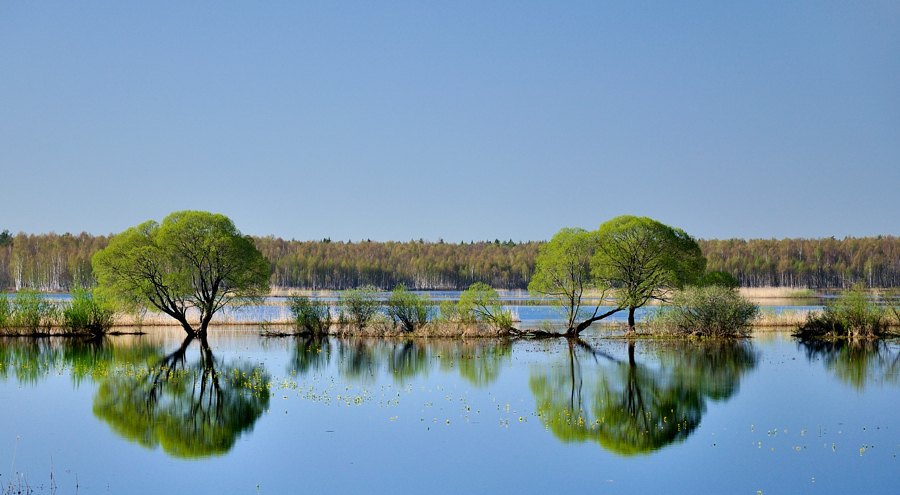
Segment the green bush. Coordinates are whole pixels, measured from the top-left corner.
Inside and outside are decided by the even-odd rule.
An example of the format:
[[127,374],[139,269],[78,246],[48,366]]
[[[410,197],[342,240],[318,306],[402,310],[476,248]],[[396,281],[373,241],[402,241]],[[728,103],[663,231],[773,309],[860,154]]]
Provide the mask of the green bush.
[[460,322],[460,316],[458,302],[453,300],[448,299],[440,302],[438,314],[436,315],[435,320],[446,323],[456,323]]
[[654,318],[654,323],[675,335],[692,335],[712,337],[731,337],[746,336],[759,310],[758,306],[740,296],[735,289],[716,285],[703,287],[689,287],[674,294],[670,306],[661,308]]
[[63,327],[73,332],[99,335],[107,333],[112,326],[114,312],[110,309],[95,299],[91,293],[79,287],[73,290],[71,302],[62,309],[62,321]]
[[388,314],[393,320],[401,325],[406,332],[413,332],[417,326],[421,326],[427,323],[434,315],[434,309],[431,305],[427,295],[418,295],[409,291],[401,284],[396,287],[386,302],[385,306]]
[[484,283],[479,282],[472,285],[461,294],[458,309],[460,320],[467,323],[476,321],[485,322],[502,331],[508,331],[513,329],[513,318],[511,313],[507,310],[502,309],[497,291]]
[[807,317],[807,321],[799,326],[796,335],[802,338],[832,337],[869,338],[880,336],[887,332],[889,327],[888,316],[889,305],[883,305],[876,299],[868,296],[863,284],[855,284],[851,289],[844,291],[833,301],[827,303],[823,312],[819,313],[812,313]]
[[332,319],[329,305],[326,301],[313,300],[304,296],[295,296],[289,298],[289,304],[290,310],[298,328],[312,334],[321,334],[327,332],[332,323]]
[[58,308],[54,303],[45,299],[38,291],[23,289],[18,291],[12,301],[10,324],[6,327],[12,331],[18,333],[32,334],[39,333],[48,333],[58,318]]
[[10,322],[11,316],[11,309],[9,300],[7,294],[4,292],[0,292],[0,330],[5,329]]
[[381,309],[381,305],[377,298],[377,290],[372,286],[365,286],[360,288],[343,291],[340,297],[340,308],[339,323],[354,326],[360,331],[371,322],[376,313]]

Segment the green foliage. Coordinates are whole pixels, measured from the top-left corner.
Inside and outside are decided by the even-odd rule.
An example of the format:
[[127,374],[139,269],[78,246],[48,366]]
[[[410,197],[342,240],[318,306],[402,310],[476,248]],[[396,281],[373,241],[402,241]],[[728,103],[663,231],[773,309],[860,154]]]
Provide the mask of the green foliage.
[[62,323],[64,328],[77,333],[88,333],[97,335],[106,333],[112,327],[114,311],[98,301],[85,289],[79,287],[73,290],[70,303],[64,306],[62,313]]
[[738,288],[740,284],[733,276],[726,272],[720,271],[713,271],[706,274],[698,281],[697,285],[702,287],[717,286],[728,288]]
[[332,323],[332,319],[329,305],[327,302],[313,299],[303,296],[294,296],[289,298],[289,308],[298,328],[313,334],[322,334],[327,332]]
[[38,291],[24,289],[17,292],[12,301],[9,322],[7,326],[7,332],[27,334],[48,333],[60,315],[56,305],[42,296]]
[[369,324],[381,308],[376,288],[372,286],[364,286],[359,288],[342,291],[339,302],[341,308],[339,318],[340,324],[349,324],[361,330]]
[[387,313],[396,322],[401,324],[405,331],[412,332],[418,327],[426,324],[434,315],[434,308],[431,304],[427,295],[418,295],[408,290],[401,284],[394,288],[385,305]]
[[[563,316],[569,329],[574,328],[578,322],[596,318],[606,288],[604,284],[598,284],[598,279],[591,274],[591,264],[597,250],[597,236],[595,232],[589,232],[579,228],[563,228],[546,244],[540,248],[535,263],[535,273],[528,287],[529,292],[538,297],[548,298]],[[585,308],[585,292],[593,289],[599,290],[603,293],[592,308]]]
[[670,291],[695,283],[705,271],[706,261],[696,241],[683,231],[645,217],[620,216],[602,224],[597,232],[597,250],[592,262],[592,272],[599,284],[616,288],[617,306],[629,309],[629,326],[633,327],[634,310],[653,300],[663,300]]
[[4,229],[0,234],[0,247],[7,247],[11,245],[13,241],[14,237],[10,233],[8,229]]
[[833,301],[827,303],[823,312],[809,314],[806,322],[799,326],[797,336],[804,338],[834,337],[865,338],[871,338],[880,336],[886,333],[889,328],[888,314],[889,306],[881,304],[879,300],[868,295],[863,285],[858,283],[848,290],[844,291]]
[[438,321],[446,323],[456,323],[461,322],[461,314],[459,310],[458,302],[450,299],[447,299],[440,302],[438,314],[435,319]]
[[753,321],[759,311],[758,306],[742,297],[735,289],[716,285],[703,287],[690,287],[675,293],[669,306],[660,309],[654,319],[654,323],[677,335],[696,335],[710,337],[731,337],[746,336],[749,332]]
[[461,293],[458,308],[461,320],[465,322],[477,321],[485,322],[498,329],[505,331],[513,330],[513,320],[512,315],[509,311],[502,308],[498,292],[483,282],[477,282]]
[[0,330],[4,330],[11,321],[11,311],[10,302],[7,295],[5,291],[0,291]]
[[[106,248],[99,251],[93,258],[93,270],[98,283],[97,293],[129,309],[146,308],[161,311],[176,319],[189,334],[204,334],[213,314],[226,305],[256,300],[268,292],[269,264],[255,246],[250,238],[242,236],[231,220],[222,215],[196,211],[180,211],[168,215],[160,225],[151,220],[114,236]],[[187,310],[194,307],[200,313],[200,327],[194,330],[187,321]]]

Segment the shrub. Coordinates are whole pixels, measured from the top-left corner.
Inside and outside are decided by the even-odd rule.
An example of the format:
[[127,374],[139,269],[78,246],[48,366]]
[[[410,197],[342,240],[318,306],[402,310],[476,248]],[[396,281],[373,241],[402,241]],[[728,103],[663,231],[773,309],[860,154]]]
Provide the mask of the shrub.
[[11,312],[10,303],[7,294],[4,292],[0,292],[0,329],[5,329],[10,322],[11,316]]
[[370,323],[375,314],[382,308],[377,298],[377,290],[372,286],[365,286],[360,288],[343,291],[340,297],[340,304],[341,308],[339,318],[339,322],[343,324],[349,324],[355,326],[358,330],[362,330],[366,325]]
[[52,326],[58,317],[58,308],[54,303],[45,299],[38,291],[24,289],[18,291],[12,301],[11,318],[8,327],[19,333],[36,333],[49,332]]
[[387,312],[395,322],[400,323],[404,330],[408,332],[413,332],[417,326],[425,325],[434,316],[434,309],[431,305],[428,296],[422,294],[421,296],[409,291],[401,284],[395,288],[386,303],[386,308]]
[[289,304],[290,310],[298,328],[313,334],[322,334],[327,332],[332,323],[332,319],[329,305],[326,301],[313,300],[304,296],[295,296],[289,298]]
[[512,314],[507,310],[502,309],[497,291],[484,283],[477,282],[461,293],[458,308],[460,319],[464,322],[478,321],[487,323],[494,327],[504,331],[513,330],[513,321]]
[[827,303],[823,312],[808,315],[806,322],[800,325],[795,335],[804,338],[834,337],[865,338],[877,337],[887,332],[889,324],[887,317],[888,307],[881,305],[878,300],[868,297],[863,284],[855,284],[851,289],[844,291],[833,301]]
[[441,322],[450,323],[455,323],[460,322],[460,315],[458,302],[453,300],[448,299],[440,302],[438,314],[435,319]]
[[84,332],[99,335],[108,332],[112,325],[114,312],[99,302],[85,289],[79,287],[73,290],[71,302],[65,306],[62,312],[62,326],[71,331],[80,333]]
[[690,287],[675,293],[670,306],[662,308],[655,317],[655,322],[666,330],[677,335],[695,335],[713,337],[729,337],[746,336],[749,332],[752,322],[759,310],[758,306],[740,296],[735,289],[716,285],[703,287]]

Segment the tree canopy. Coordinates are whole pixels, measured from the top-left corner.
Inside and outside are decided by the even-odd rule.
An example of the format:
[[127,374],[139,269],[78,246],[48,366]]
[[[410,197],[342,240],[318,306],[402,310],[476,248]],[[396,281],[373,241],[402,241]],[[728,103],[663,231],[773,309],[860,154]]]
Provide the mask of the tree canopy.
[[[563,228],[546,244],[541,247],[535,261],[535,273],[529,286],[529,291],[536,296],[549,298],[550,302],[559,308],[566,322],[568,334],[578,334],[592,323],[613,314],[622,308],[616,308],[601,314],[601,305],[604,301],[607,285],[598,284],[598,279],[592,274],[591,264],[598,247],[597,233],[578,228]],[[586,304],[585,292],[593,290],[601,292],[594,294],[590,304]]]
[[620,216],[602,224],[597,232],[597,249],[592,261],[592,271],[597,284],[615,288],[618,307],[629,309],[628,323],[630,331],[634,330],[634,310],[653,300],[663,300],[669,292],[695,282],[705,273],[706,261],[697,242],[682,230],[661,223],[646,217]]
[[[161,311],[176,319],[188,334],[204,335],[211,319],[216,312],[228,304],[260,297],[268,292],[269,264],[249,237],[242,236],[231,220],[223,215],[197,211],[180,211],[168,215],[160,225],[152,220],[127,230],[111,238],[108,246],[95,254],[92,262],[100,293],[131,308],[145,308]],[[195,314],[198,323],[195,329],[190,321]]]

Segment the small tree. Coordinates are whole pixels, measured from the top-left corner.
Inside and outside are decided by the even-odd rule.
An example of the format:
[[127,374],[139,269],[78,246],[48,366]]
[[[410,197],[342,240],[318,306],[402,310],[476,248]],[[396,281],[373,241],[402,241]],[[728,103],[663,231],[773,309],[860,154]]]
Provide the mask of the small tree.
[[645,217],[620,216],[602,224],[597,232],[597,249],[592,261],[593,272],[597,284],[615,288],[618,308],[628,308],[628,322],[629,332],[635,332],[635,310],[653,300],[663,300],[674,290],[696,282],[705,271],[706,261],[696,241],[683,231]]
[[341,311],[339,317],[340,323],[350,324],[356,327],[360,331],[371,322],[377,312],[381,309],[381,305],[378,300],[376,287],[369,285],[358,288],[346,290],[341,294],[340,299]]
[[502,308],[498,292],[483,282],[479,282],[472,285],[460,295],[458,310],[463,321],[478,321],[485,322],[502,331],[507,332],[514,330],[512,314]]
[[[559,309],[566,321],[568,335],[578,335],[591,324],[622,310],[622,307],[615,307],[607,311],[600,311],[606,297],[607,285],[598,283],[597,278],[591,273],[591,264],[597,249],[597,234],[578,228],[563,228],[546,244],[541,247],[535,261],[535,272],[528,287],[529,291],[535,296],[549,298],[551,303]],[[586,305],[586,295],[587,291],[596,291],[594,302]]]
[[311,334],[322,334],[327,332],[332,323],[330,307],[327,302],[313,299],[303,296],[294,296],[289,298],[289,304],[290,310],[298,328],[302,329]]
[[427,295],[418,295],[406,289],[404,285],[397,285],[385,304],[388,315],[401,325],[406,332],[413,332],[415,328],[426,324],[434,315],[434,308],[431,304]]
[[[95,254],[92,261],[94,273],[98,283],[97,293],[130,309],[145,308],[158,310],[177,320],[189,335],[205,336],[210,321],[215,313],[227,305],[258,300],[268,292],[269,263],[257,249],[251,239],[242,235],[228,218],[223,215],[199,211],[180,211],[168,215],[161,224],[149,221],[114,236],[106,247]],[[199,313],[199,326],[195,329],[188,320],[188,313],[192,308]]]

